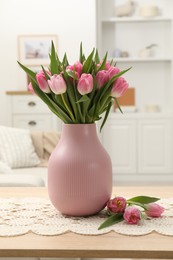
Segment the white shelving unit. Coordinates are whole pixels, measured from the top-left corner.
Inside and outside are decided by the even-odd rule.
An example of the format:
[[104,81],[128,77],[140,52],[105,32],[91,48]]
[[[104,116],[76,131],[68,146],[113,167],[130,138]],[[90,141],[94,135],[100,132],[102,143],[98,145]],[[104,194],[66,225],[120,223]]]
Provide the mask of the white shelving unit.
[[[172,37],[173,33],[172,18],[173,20],[173,1],[168,0],[153,2],[162,8],[163,15],[151,18],[141,18],[137,12],[132,17],[117,17],[113,16],[113,11],[117,4],[123,3],[123,1],[99,0],[97,2],[97,43],[99,51],[103,57],[108,50],[109,59],[113,59],[117,62],[117,66],[123,69],[132,66],[132,69],[125,75],[131,86],[135,88],[136,96],[136,105],[139,112],[145,112],[146,105],[159,105],[161,111],[163,112],[172,110],[172,99],[171,101],[172,91],[171,87],[172,83],[172,79],[173,43]],[[151,44],[155,44],[157,46],[153,48],[153,54],[151,57],[141,58],[139,54],[140,51]],[[115,57],[114,53],[116,49],[123,51],[128,52],[129,56],[127,57]],[[138,6],[139,6],[148,2],[146,1],[136,1]],[[152,4],[152,1],[149,1],[148,4]]]
[[[135,104],[138,112],[132,115],[129,113],[126,118],[114,113],[110,117],[102,135],[102,141],[108,151],[111,155],[113,164],[114,179],[120,181],[135,181],[151,182],[157,179],[158,182],[173,180],[173,164],[171,163],[173,156],[173,140],[172,136],[173,130],[172,126],[173,116],[173,27],[172,23],[173,15],[173,1],[169,0],[136,0],[136,10],[132,17],[118,17],[114,16],[114,10],[116,6],[122,4],[127,1],[114,0],[97,0],[97,47],[102,56],[108,51],[108,57],[116,61],[119,68],[122,69],[132,67],[132,69],[124,75],[130,85],[135,88]],[[152,18],[144,18],[139,16],[139,6],[147,4],[159,6],[162,11],[162,15]],[[151,44],[157,45],[153,49],[153,56],[142,58],[139,56],[140,51]],[[146,112],[147,105],[160,107],[159,112],[151,113]],[[128,52],[129,57],[115,57],[115,50],[117,49],[124,52]],[[153,148],[155,143],[157,148]],[[151,151],[155,151],[154,155]]]
[[158,21],[165,22],[169,22],[173,19],[170,17],[161,17],[147,18],[137,17],[139,16],[135,17],[123,17],[119,18],[117,17],[103,18],[101,21],[104,23],[111,22],[122,23],[126,22],[124,23],[139,22],[160,22]]

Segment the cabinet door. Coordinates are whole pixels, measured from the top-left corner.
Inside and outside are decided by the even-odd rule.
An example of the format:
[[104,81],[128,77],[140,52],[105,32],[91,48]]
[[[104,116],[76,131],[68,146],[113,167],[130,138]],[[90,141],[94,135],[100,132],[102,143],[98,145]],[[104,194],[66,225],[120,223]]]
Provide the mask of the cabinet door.
[[134,119],[130,120],[109,119],[104,128],[102,136],[102,141],[104,146],[108,152],[111,157],[112,161],[113,169],[113,173],[122,173],[126,174],[131,173],[136,173],[136,122]]
[[148,120],[139,120],[138,125],[139,129],[138,133],[139,151],[138,155],[139,157],[139,173],[153,173],[155,174],[162,173],[162,174],[171,172],[171,148],[172,144],[171,137],[171,120],[169,119],[156,119],[152,120],[146,119]]

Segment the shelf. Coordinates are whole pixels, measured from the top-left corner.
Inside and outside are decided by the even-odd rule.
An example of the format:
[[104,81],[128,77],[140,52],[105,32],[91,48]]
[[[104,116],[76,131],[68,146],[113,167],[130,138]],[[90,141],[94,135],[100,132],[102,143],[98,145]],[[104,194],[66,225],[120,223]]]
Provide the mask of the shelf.
[[115,118],[123,120],[124,118],[124,120],[131,119],[157,119],[172,118],[173,114],[172,111],[168,111],[166,112],[152,112],[154,113],[148,112],[125,112],[122,114],[119,112],[111,112],[108,119],[111,120],[111,119],[115,119]]
[[171,62],[171,58],[156,57],[148,58],[142,58],[136,57],[132,58],[128,57],[130,58],[116,58],[116,57],[114,58],[110,57],[109,59],[111,60],[112,59],[117,62]]
[[110,23],[114,22],[118,23],[117,22],[121,23],[128,22],[172,22],[172,18],[168,17],[164,17],[160,16],[158,17],[149,18],[137,17],[123,17],[121,18],[117,17],[107,18],[103,18],[102,21],[104,23],[106,22]]

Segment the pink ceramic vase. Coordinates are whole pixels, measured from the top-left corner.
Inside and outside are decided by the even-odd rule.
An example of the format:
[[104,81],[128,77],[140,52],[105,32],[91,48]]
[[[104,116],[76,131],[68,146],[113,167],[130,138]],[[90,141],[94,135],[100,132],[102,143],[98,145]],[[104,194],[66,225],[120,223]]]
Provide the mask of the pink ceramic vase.
[[50,157],[48,167],[48,191],[51,202],[62,214],[73,216],[86,216],[98,213],[98,212],[104,208],[111,195],[112,189],[112,167],[110,157],[103,147],[98,138],[95,124],[63,124],[61,139]]

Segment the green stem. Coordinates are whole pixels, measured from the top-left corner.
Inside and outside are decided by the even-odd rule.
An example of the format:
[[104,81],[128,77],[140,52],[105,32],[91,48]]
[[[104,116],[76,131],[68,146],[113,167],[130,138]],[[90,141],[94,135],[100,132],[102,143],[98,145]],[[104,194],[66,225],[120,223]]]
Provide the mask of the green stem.
[[147,209],[146,205],[145,205],[141,203],[128,200],[127,199],[127,203],[130,207],[130,205],[135,205],[141,207],[145,210]]
[[63,94],[61,94],[62,100],[68,112],[71,117],[71,118],[75,123],[75,119],[67,104],[64,98]]
[[82,114],[80,105],[81,104],[77,103],[78,110],[80,115],[80,117],[82,121],[82,123],[85,123],[85,119]]
[[[81,118],[82,123],[85,123],[85,119],[82,114],[80,105],[78,102],[76,103],[79,114],[79,119],[78,117],[79,121]],[[74,85],[74,91],[76,102],[78,100],[78,96],[75,84]]]

